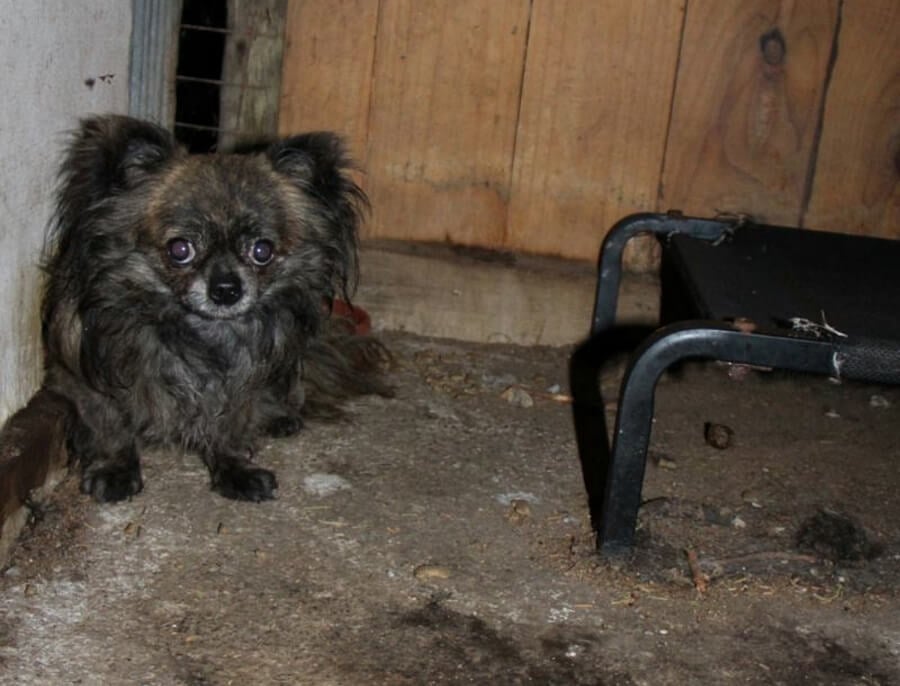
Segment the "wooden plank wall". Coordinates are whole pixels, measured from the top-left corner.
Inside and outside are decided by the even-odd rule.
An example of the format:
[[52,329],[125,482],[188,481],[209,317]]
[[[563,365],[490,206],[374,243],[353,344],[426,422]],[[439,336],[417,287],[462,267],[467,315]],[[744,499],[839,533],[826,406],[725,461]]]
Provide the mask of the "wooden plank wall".
[[514,150],[517,113],[526,44],[529,0],[486,2],[482,0],[393,0],[382,3],[379,19],[366,161],[373,212],[373,236],[418,240],[444,240],[466,244],[502,245],[508,205],[511,161]]
[[284,35],[279,29],[285,22],[286,0],[228,0],[227,7],[228,24],[231,30],[226,39],[223,60],[219,124],[220,130],[218,143],[219,149],[228,148],[243,139],[270,136],[276,130],[280,108],[279,85],[283,62],[283,45]]
[[824,113],[821,141],[819,146],[811,199],[804,218],[804,225],[853,233],[900,237],[900,2],[893,0],[844,0],[838,52]]
[[[323,128],[344,132],[363,171],[362,181],[374,204],[367,237],[441,241],[594,260],[607,227],[627,212],[678,209],[690,214],[744,213],[768,222],[900,237],[900,41],[900,2],[893,0],[424,0],[289,0],[279,128],[282,133]],[[628,257],[632,267],[648,266],[653,257],[638,249]]]
[[[535,0],[522,93],[505,247],[525,251],[583,257],[595,257],[603,229],[628,213],[655,206],[683,16],[681,4],[667,0],[624,2],[620,0]],[[635,36],[640,36],[640,49],[628,49]]]
[[279,130],[284,135],[310,130],[338,130],[345,136],[357,160],[364,164],[368,140],[368,129],[376,30],[379,2],[374,0],[289,0],[285,32],[285,52],[283,65]]
[[659,206],[679,208],[688,214],[707,214],[719,211],[752,214],[773,223],[795,225],[799,222],[837,20],[837,0],[812,0],[807,2],[692,0],[686,23],[672,111],[670,135],[663,172]]

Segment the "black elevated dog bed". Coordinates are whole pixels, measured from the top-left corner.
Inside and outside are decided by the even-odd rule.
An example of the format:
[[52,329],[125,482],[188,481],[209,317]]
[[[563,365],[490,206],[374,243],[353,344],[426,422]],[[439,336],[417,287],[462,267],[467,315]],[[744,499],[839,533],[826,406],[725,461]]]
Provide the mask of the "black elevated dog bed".
[[[619,221],[609,232],[600,252],[597,290],[590,337],[573,352],[570,369],[576,437],[591,516],[602,553],[619,553],[631,547],[640,503],[657,380],[670,365],[685,359],[708,359],[887,384],[900,384],[900,241],[755,224],[742,220],[688,218],[675,214],[636,214]],[[653,233],[663,245],[661,327],[641,338],[621,384],[614,435],[609,440],[598,374],[604,361],[631,339],[636,331],[614,327],[623,249],[630,238],[642,233]]]

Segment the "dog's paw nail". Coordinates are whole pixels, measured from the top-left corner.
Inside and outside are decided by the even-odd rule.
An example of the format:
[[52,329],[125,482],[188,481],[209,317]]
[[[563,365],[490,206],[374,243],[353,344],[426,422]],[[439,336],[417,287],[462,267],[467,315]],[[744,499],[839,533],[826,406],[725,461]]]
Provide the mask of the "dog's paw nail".
[[101,468],[87,472],[83,475],[80,486],[81,492],[92,497],[96,501],[102,503],[118,502],[127,499],[141,491],[143,486],[140,469],[132,467],[121,467],[117,466]]

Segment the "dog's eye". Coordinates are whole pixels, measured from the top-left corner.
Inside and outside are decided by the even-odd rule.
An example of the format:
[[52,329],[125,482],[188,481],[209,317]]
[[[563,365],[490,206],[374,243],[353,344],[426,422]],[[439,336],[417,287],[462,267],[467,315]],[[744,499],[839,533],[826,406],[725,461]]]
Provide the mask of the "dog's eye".
[[263,266],[269,263],[274,258],[274,246],[270,241],[262,239],[255,242],[251,248],[250,255],[251,260],[257,265]]
[[195,249],[191,241],[181,238],[176,238],[169,241],[167,245],[167,251],[170,258],[174,263],[181,265],[189,264],[194,258],[196,253]]

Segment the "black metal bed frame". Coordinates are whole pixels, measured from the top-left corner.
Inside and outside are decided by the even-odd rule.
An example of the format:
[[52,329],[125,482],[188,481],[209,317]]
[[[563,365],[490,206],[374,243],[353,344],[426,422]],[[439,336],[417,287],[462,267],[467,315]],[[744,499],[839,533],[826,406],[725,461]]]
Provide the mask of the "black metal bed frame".
[[[618,554],[631,548],[639,509],[654,408],[655,387],[661,374],[674,363],[691,358],[709,359],[888,384],[900,384],[900,341],[861,335],[847,335],[827,324],[812,331],[801,331],[756,320],[753,327],[737,326],[729,319],[743,317],[743,312],[720,312],[706,295],[723,284],[705,283],[691,275],[691,262],[673,245],[686,238],[711,247],[729,243],[736,233],[758,231],[776,245],[783,236],[809,243],[823,234],[806,230],[748,224],[742,220],[689,218],[676,214],[648,214],[626,216],[609,231],[600,253],[596,298],[589,338],[575,350],[570,363],[570,382],[573,398],[573,413],[578,449],[593,527],[597,534],[597,544],[602,554]],[[657,330],[614,327],[624,247],[634,235],[652,233],[663,243],[663,326]],[[632,345],[639,336],[642,340],[634,352],[621,386],[613,437],[609,439],[599,380],[600,368],[610,355]],[[900,285],[900,241],[842,237],[840,246],[826,246],[833,256],[850,239],[880,252],[888,248],[898,257],[896,282]],[[881,294],[883,303],[894,303],[893,294]],[[739,254],[736,269],[751,258]],[[675,312],[690,318],[672,320]],[[683,297],[675,304],[674,291]],[[789,303],[779,303],[780,308],[790,308]]]

